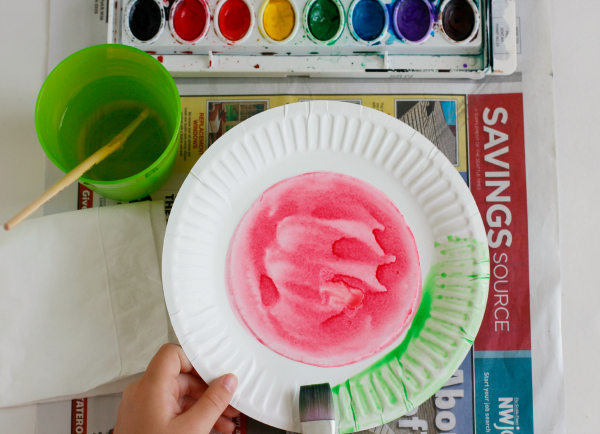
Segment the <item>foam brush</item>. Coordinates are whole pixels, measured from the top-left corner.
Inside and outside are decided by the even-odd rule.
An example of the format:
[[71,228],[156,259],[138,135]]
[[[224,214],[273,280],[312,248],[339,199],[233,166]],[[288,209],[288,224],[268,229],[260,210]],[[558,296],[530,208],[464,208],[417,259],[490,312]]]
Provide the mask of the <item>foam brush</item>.
[[301,432],[304,434],[333,434],[336,432],[335,419],[335,412],[332,393],[329,383],[301,386],[299,403],[300,407]]

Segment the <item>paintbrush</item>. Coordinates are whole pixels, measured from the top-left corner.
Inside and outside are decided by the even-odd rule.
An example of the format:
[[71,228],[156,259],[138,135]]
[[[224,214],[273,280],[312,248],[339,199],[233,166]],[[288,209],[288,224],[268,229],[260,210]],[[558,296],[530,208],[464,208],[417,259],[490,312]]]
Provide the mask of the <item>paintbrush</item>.
[[107,144],[101,148],[75,167],[55,184],[47,190],[37,199],[11,219],[5,223],[4,228],[8,231],[16,226],[52,198],[74,182],[86,172],[116,151],[120,149],[129,137],[137,128],[151,113],[151,109],[146,109],[121,132]]
[[300,409],[301,433],[305,434],[333,434],[336,432],[335,421],[335,412],[332,393],[329,383],[310,385],[300,387],[300,397],[299,401]]

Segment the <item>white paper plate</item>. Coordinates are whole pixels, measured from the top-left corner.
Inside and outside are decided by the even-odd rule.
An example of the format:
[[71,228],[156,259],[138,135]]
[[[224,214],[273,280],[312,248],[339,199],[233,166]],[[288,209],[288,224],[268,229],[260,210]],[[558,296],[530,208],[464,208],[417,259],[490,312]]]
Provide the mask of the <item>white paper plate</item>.
[[[328,382],[332,384],[340,432],[351,432],[379,425],[399,417],[428,398],[447,381],[465,357],[480,326],[487,298],[489,278],[489,259],[484,227],[474,199],[458,172],[431,142],[407,125],[388,115],[366,107],[332,101],[313,101],[282,106],[254,116],[232,129],[210,147],[194,167],[180,190],[171,213],[166,234],[163,261],[163,279],[166,302],[174,329],[187,355],[206,382],[232,371],[241,381],[231,404],[254,419],[286,430],[299,431],[298,397],[300,385]],[[225,289],[225,265],[228,246],[239,221],[257,197],[274,184],[286,178],[314,171],[339,172],[358,178],[378,188],[390,198],[402,213],[416,240],[424,285],[421,306],[407,335],[373,357],[342,367],[322,368],[293,361],[277,354],[260,343],[239,323],[231,309]]]

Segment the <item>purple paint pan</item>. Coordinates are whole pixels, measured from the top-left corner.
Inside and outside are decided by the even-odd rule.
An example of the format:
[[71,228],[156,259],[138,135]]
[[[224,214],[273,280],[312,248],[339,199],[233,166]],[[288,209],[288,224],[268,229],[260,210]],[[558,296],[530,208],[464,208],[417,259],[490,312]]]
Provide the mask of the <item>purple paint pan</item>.
[[426,0],[398,0],[393,7],[392,18],[392,24],[394,31],[398,37],[412,43],[419,44],[427,40],[431,34],[434,22],[434,16],[431,4]]

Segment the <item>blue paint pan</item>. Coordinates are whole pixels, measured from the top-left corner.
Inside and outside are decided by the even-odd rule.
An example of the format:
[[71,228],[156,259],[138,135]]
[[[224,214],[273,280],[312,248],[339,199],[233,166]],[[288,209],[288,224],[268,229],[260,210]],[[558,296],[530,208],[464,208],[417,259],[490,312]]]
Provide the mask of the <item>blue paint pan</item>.
[[351,34],[355,40],[366,45],[375,45],[380,44],[388,31],[389,25],[389,15],[386,7],[381,0],[354,0],[349,8],[348,19],[349,29]]

